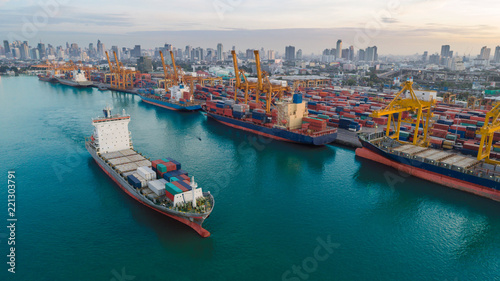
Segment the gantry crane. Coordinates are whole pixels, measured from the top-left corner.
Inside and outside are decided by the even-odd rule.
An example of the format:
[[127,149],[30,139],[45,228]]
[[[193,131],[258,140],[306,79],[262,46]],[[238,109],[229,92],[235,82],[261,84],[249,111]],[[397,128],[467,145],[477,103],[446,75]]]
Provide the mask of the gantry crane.
[[477,157],[478,160],[482,160],[485,159],[485,162],[492,164],[500,165],[500,161],[490,159],[490,155],[493,143],[494,133],[500,131],[500,103],[496,103],[492,110],[489,111],[486,115],[485,122],[483,126],[479,131],[482,136],[478,154]]
[[[234,100],[238,102],[238,90],[242,90],[244,93],[244,100],[240,101],[241,102],[245,104],[247,104],[249,99],[249,92],[258,88],[258,84],[255,82],[249,82],[245,75],[244,76],[245,72],[243,70],[239,70],[237,63],[237,58],[236,53],[233,49],[231,52],[233,60],[234,70],[236,82],[235,86],[234,95]],[[244,79],[244,81],[241,80],[242,76]]]
[[113,52],[115,60],[115,65],[113,66],[110,61],[108,52],[106,51],[107,60],[110,68],[111,78],[111,87],[115,87],[121,90],[132,89],[134,82],[134,77],[136,72],[129,69],[124,68],[122,63],[118,60],[116,52],[114,50]]
[[454,105],[456,102],[456,94],[453,94],[449,92],[445,92],[447,93],[444,93],[443,98],[443,103],[448,104],[452,104],[452,101]]
[[[163,53],[164,52],[160,51],[160,55],[164,72],[164,88],[166,92],[170,86],[171,88],[173,84],[173,80],[170,75],[168,74],[171,73],[172,73],[170,66],[168,66],[165,63]],[[168,73],[167,68],[168,67],[168,70],[170,70]]]
[[260,61],[260,56],[258,50],[254,50],[255,60],[256,60],[257,78],[258,79],[257,83],[258,87],[256,93],[256,99],[258,106],[260,103],[260,92],[265,93],[265,101],[266,99],[265,109],[267,113],[271,113],[271,105],[274,100],[277,99],[281,100],[283,97],[284,91],[288,91],[291,89],[287,86],[283,86],[282,84],[274,84],[270,81],[268,76],[266,72],[261,72]]
[[469,96],[467,102],[467,108],[474,110],[475,109],[479,106],[481,105],[482,100],[480,97],[479,99],[475,96]]
[[[398,140],[399,138],[401,123],[414,124],[415,126],[415,130],[413,138],[413,145],[428,146],[427,136],[432,114],[431,110],[436,102],[433,98],[428,101],[419,100],[415,94],[412,87],[413,82],[409,80],[404,83],[404,86],[398,93],[391,103],[382,110],[374,111],[371,116],[377,118],[383,116],[388,116],[388,121],[386,131],[386,136]],[[417,118],[415,122],[411,119],[406,120],[402,120],[402,112],[417,112]],[[393,114],[398,114],[397,121],[394,125],[396,126],[394,135],[390,135],[390,131],[393,119]],[[419,136],[419,131],[420,123],[424,124],[423,136]],[[410,98],[405,97],[408,92],[410,94]]]

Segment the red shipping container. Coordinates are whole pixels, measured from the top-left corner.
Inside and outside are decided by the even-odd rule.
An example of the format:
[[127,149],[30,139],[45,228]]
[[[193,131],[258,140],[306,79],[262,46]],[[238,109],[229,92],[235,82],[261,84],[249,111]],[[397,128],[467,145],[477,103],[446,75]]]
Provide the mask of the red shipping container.
[[157,160],[155,160],[151,162],[152,164],[152,166],[155,170],[157,167],[157,165],[163,163],[163,160],[159,159]]
[[167,172],[169,172],[173,171],[177,169],[177,167],[174,163],[170,162],[166,162],[165,165],[167,168]]
[[165,193],[167,197],[168,198],[172,201],[174,201],[174,196],[169,192],[166,190],[165,189]]
[[188,191],[188,189],[182,185],[177,182],[173,181],[175,182],[170,182],[173,184],[177,187],[184,192],[187,191]]

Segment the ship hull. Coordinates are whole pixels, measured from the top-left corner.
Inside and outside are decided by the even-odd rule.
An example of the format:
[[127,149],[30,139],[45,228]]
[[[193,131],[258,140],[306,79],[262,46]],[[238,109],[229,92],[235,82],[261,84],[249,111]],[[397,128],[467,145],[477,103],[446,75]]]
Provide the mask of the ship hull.
[[[201,236],[205,238],[210,236],[210,232],[203,228],[202,225],[205,219],[209,216],[211,212],[203,214],[193,214],[183,213],[164,208],[154,204],[139,193],[123,178],[99,157],[92,148],[86,145],[87,150],[92,156],[98,165],[120,188],[131,197],[140,203],[160,213],[178,221],[190,227],[194,230]],[[212,197],[210,201],[214,202]],[[214,206],[212,203],[212,210]]]
[[56,78],[52,77],[42,76],[38,76],[39,80],[42,81],[52,83],[58,83],[58,80]]
[[153,105],[171,110],[178,111],[194,111],[201,110],[201,105],[181,106],[183,105],[177,104],[176,104],[164,101],[157,100],[141,95],[140,96],[142,100],[142,101]]
[[356,156],[371,160],[396,169],[410,175],[445,186],[477,195],[491,199],[496,201],[500,201],[500,183],[493,180],[489,180],[472,174],[467,174],[442,167],[415,160],[410,159],[389,153],[380,149],[376,146],[365,140],[359,139],[363,147],[356,150]]
[[270,128],[247,122],[241,120],[207,112],[207,116],[214,119],[219,122],[225,125],[238,129],[250,132],[277,140],[290,142],[309,145],[313,145],[317,146],[324,145],[331,143],[336,140],[337,136],[337,132],[327,134],[319,136],[311,137],[313,136],[304,135],[289,131],[277,128]]
[[57,81],[62,84],[65,85],[75,87],[89,87],[93,85],[93,83],[92,81],[78,82],[66,79],[58,78]]

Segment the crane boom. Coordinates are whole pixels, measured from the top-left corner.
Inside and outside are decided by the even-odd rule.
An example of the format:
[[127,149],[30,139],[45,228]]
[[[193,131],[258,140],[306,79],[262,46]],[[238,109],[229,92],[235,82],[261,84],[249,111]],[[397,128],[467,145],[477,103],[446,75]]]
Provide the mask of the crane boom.
[[234,67],[234,71],[236,82],[236,88],[239,88],[241,84],[241,79],[239,71],[237,62],[237,58],[235,50],[233,50],[231,51],[233,62]]
[[163,52],[161,51],[159,51],[161,58],[164,74],[164,87],[166,91],[167,89],[167,70],[164,59]]
[[175,62],[175,60],[174,56],[173,51],[170,51],[171,58],[172,62],[172,64],[174,75],[174,85],[178,85],[178,77],[177,70]]

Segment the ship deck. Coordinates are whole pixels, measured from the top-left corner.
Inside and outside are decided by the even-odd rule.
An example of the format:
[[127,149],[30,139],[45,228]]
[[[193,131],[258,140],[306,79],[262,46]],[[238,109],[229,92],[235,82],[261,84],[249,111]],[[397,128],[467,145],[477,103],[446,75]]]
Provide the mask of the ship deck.
[[448,151],[440,150],[432,148],[418,146],[411,144],[404,144],[378,133],[373,139],[369,140],[371,144],[386,152],[413,160],[415,160],[442,167],[463,173],[470,174],[474,174],[486,178],[494,180],[500,178],[500,166],[486,163],[468,155],[464,155],[452,150]]

